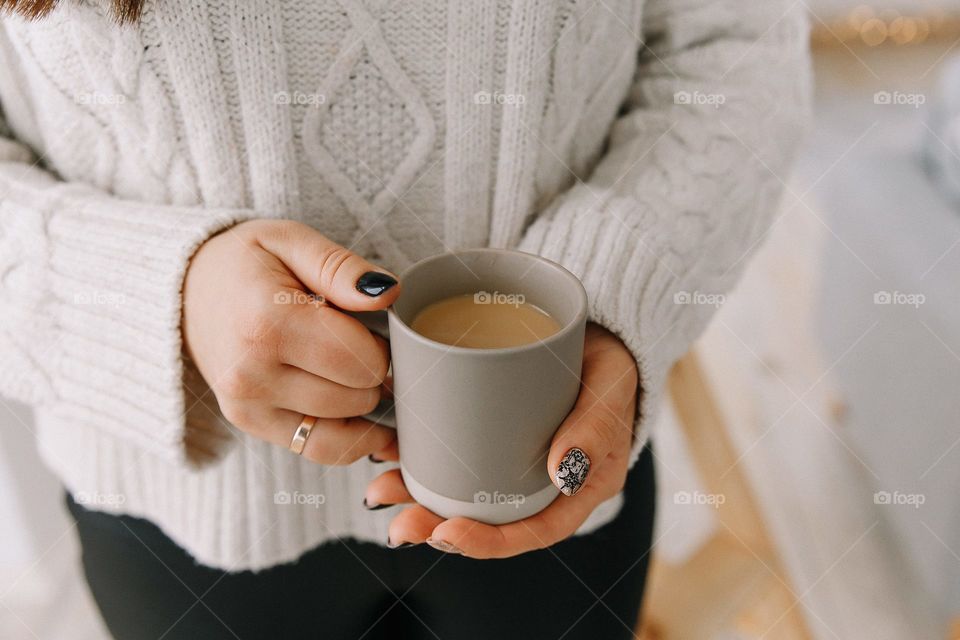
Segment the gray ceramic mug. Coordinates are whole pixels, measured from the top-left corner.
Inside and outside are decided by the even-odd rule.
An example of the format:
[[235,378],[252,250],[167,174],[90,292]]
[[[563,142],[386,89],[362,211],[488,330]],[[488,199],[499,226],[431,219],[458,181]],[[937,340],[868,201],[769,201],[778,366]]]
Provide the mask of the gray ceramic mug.
[[[408,491],[422,505],[444,518],[464,516],[494,525],[526,518],[545,508],[559,494],[546,469],[546,457],[554,433],[573,406],[579,392],[588,298],[579,279],[562,267],[538,256],[515,251],[479,248],[434,256],[412,265],[401,275],[402,293],[388,313],[395,400],[395,422],[398,432],[402,475]],[[545,340],[511,348],[481,349],[450,346],[427,338],[410,329],[414,317],[428,305],[453,295],[484,292],[492,304],[523,300],[549,313],[562,329]]]

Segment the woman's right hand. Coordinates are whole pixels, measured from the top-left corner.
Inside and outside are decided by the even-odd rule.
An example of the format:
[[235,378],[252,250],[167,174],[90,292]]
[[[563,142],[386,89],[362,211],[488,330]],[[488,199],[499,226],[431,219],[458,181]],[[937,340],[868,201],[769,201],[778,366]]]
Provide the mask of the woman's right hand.
[[359,418],[376,407],[389,363],[388,343],[341,310],[370,311],[387,308],[400,294],[396,278],[326,238],[311,227],[290,220],[253,220],[215,236],[202,245],[190,263],[184,284],[183,331],[187,351],[212,389],[227,420],[246,433],[286,448],[305,414],[318,418],[301,455],[322,464],[347,464],[392,445],[396,431]]

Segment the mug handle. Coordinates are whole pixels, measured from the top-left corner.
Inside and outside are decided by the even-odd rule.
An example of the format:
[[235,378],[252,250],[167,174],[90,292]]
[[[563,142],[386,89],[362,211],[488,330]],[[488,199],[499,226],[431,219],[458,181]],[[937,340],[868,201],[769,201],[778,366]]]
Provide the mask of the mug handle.
[[[358,312],[344,311],[347,315],[352,316],[362,323],[367,329],[389,341],[389,325],[387,311]],[[363,416],[365,419],[385,427],[396,429],[395,401],[391,398],[381,400],[373,411]],[[388,371],[392,371],[392,362]]]

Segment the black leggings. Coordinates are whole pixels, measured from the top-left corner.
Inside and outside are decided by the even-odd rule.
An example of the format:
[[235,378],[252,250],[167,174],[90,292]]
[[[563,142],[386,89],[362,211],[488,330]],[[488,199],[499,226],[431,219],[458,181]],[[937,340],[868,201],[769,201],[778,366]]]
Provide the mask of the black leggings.
[[633,638],[646,575],[654,515],[654,479],[652,455],[648,449],[627,477],[625,506],[615,520],[589,535],[571,538],[552,547],[504,560],[477,560],[441,553],[425,545],[393,550],[378,545],[348,540],[329,542],[305,554],[298,561],[259,572],[228,573],[195,564],[192,558],[147,520],[89,511],[67,497],[68,506],[77,521],[87,582],[111,632],[116,638],[137,640],[301,638],[359,640],[392,639],[596,639]]

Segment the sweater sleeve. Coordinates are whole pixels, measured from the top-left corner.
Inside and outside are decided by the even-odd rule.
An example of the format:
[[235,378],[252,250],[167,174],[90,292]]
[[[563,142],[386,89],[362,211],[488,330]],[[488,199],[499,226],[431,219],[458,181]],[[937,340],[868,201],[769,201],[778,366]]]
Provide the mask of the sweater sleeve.
[[646,441],[646,429],[656,411],[670,365],[685,353],[703,329],[769,226],[806,120],[809,92],[806,16],[783,0],[652,0],[646,4],[643,37],[635,79],[621,114],[610,132],[607,151],[587,182],[579,181],[532,221],[517,248],[555,260],[581,277],[589,294],[591,319],[617,334],[636,358],[640,377],[637,425],[631,459],[632,465]]
[[209,457],[214,442],[224,440],[221,423],[204,419],[198,410],[195,422],[184,418],[199,401],[184,377],[189,371],[181,355],[181,289],[186,266],[194,251],[211,235],[253,215],[249,211],[163,206],[121,200],[86,185],[62,182],[38,167],[29,150],[4,133],[5,125],[0,122],[0,395],[56,412],[70,422],[91,425],[172,462],[190,465]]

